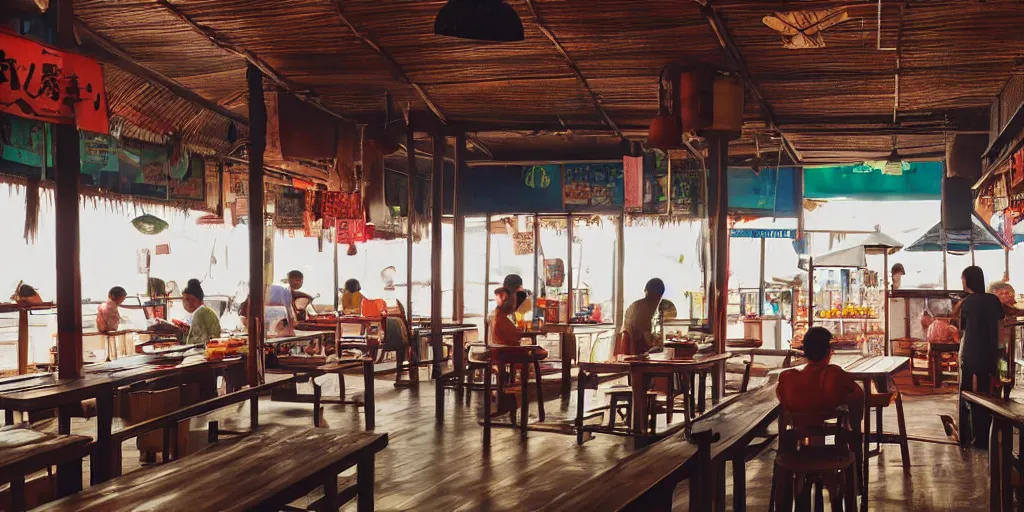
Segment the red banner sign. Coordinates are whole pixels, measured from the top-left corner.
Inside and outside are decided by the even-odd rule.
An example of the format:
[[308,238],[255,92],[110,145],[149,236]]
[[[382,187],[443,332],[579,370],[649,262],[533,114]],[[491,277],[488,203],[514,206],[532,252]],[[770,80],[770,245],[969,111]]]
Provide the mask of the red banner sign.
[[627,210],[640,210],[643,206],[643,157],[637,157],[623,156],[624,172],[624,205]]
[[361,243],[367,241],[366,230],[366,222],[362,219],[337,219],[337,236],[336,243],[343,244]]
[[105,134],[109,133],[108,109],[102,69],[96,61],[83,56],[58,50],[6,32],[0,32],[0,110],[21,117],[54,123],[76,124],[79,129]]

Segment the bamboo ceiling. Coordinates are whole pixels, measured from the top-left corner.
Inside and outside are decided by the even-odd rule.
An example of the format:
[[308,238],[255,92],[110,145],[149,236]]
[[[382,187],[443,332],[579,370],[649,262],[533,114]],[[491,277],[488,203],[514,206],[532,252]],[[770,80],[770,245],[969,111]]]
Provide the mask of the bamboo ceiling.
[[[410,104],[415,119],[438,118],[453,128],[463,126],[476,135],[470,158],[509,160],[614,154],[621,141],[616,131],[633,140],[644,140],[648,123],[657,110],[657,73],[669,61],[699,62],[749,72],[744,137],[731,145],[733,157],[743,160],[759,149],[766,157],[779,151],[778,129],[805,164],[882,158],[891,150],[892,134],[908,156],[941,155],[947,129],[988,130],[985,111],[1024,57],[1024,8],[1019,0],[882,1],[881,47],[877,50],[876,2],[708,0],[709,8],[688,0],[507,0],[523,18],[526,40],[515,43],[480,43],[432,35],[433,19],[445,0],[75,0],[81,38],[87,49],[104,45],[135,64],[169,80],[170,89],[107,66],[113,112],[141,130],[163,135],[172,132],[214,151],[224,149],[229,117],[245,117],[245,69],[248,59],[263,68],[273,86],[300,94],[339,116],[373,124],[381,121],[387,93],[400,105]],[[761,22],[776,11],[848,6],[849,19],[822,32],[825,48],[784,50],[780,34]],[[716,17],[724,31],[722,39],[743,61],[737,66],[712,28]],[[900,76],[897,115],[893,125],[897,62]],[[170,90],[180,86],[198,98],[183,99]]]

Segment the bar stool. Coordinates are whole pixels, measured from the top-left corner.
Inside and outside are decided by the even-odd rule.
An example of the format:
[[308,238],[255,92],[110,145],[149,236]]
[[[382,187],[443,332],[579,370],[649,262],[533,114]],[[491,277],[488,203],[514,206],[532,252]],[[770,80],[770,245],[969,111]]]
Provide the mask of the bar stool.
[[[538,418],[541,423],[545,420],[545,414],[542,381],[539,363],[542,357],[537,354],[538,346],[502,347],[489,346],[491,364],[484,365],[484,380],[485,400],[484,429],[485,444],[489,443],[491,422],[490,405],[490,385],[492,364],[497,367],[497,388],[496,393],[499,406],[505,395],[520,394],[520,419],[517,424],[515,407],[509,411],[511,424],[520,430],[521,439],[526,439],[528,428],[529,394],[528,386],[531,365],[536,373],[536,388],[538,407]],[[517,365],[519,372],[518,385],[515,385]]]
[[[824,488],[829,490],[832,510],[856,510],[857,482],[857,458],[850,446],[848,413],[844,410],[823,414],[795,414],[783,412],[780,422],[779,450],[774,463],[770,511],[790,511],[795,497],[797,501],[797,510],[811,510],[811,492],[814,488],[815,510],[824,511]],[[830,435],[834,438],[834,444],[825,444]]]
[[[632,428],[632,388],[629,386],[620,386],[612,386],[603,392],[610,398],[608,429],[614,429],[616,425],[616,415],[622,418],[627,428]],[[656,417],[662,405],[658,400],[658,394],[654,391],[648,391],[647,396],[647,409],[649,416],[648,425],[650,434],[656,434]]]

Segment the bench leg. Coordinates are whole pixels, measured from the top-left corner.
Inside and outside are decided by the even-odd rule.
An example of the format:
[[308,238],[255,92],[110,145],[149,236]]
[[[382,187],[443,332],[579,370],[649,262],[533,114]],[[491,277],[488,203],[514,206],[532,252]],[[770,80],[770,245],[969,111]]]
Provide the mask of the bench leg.
[[666,412],[666,424],[671,424],[673,418],[674,400],[675,396],[674,391],[674,384],[675,376],[674,374],[667,377]]
[[741,453],[732,460],[733,478],[733,512],[745,512],[746,497],[745,488],[745,453]]
[[339,397],[340,401],[344,402],[346,393],[346,386],[345,379],[343,371],[339,370],[337,373],[339,382]]
[[258,393],[254,393],[249,400],[250,404],[250,427],[253,432],[258,428],[259,422],[259,397]]
[[[112,466],[111,458],[112,444],[111,436],[113,413],[113,394],[104,394],[97,397],[97,430],[96,445],[91,458],[91,484],[95,485],[109,479]],[[116,444],[117,449],[120,450],[120,444]]]
[[708,372],[702,370],[700,373],[699,394],[697,398],[697,407],[698,411],[702,414],[706,411],[706,388]]
[[[364,380],[364,403],[365,425],[367,431],[375,429],[375,408],[374,385],[374,373],[372,361],[365,361],[363,366]],[[339,375],[342,373],[339,370]]]
[[58,466],[57,471],[57,498],[69,496],[82,490],[82,459],[78,458],[74,459]]
[[360,512],[373,512],[374,508],[374,458],[371,456],[360,461],[357,465],[357,490],[358,494],[357,501],[357,510]]
[[25,479],[23,475],[18,475],[10,481],[11,506],[13,511],[18,512],[26,510],[25,499]]
[[999,433],[1000,427],[999,420],[993,417],[993,423],[990,430],[989,451],[990,479],[990,510],[998,512],[1001,508],[1000,492],[1001,488],[1001,477],[1000,473],[1001,465],[999,459],[1001,452],[999,445]]
[[323,511],[335,511],[339,510],[341,504],[339,503],[338,494],[337,475],[331,472],[324,480],[323,486],[324,496],[320,510]]
[[322,390],[320,385],[314,381],[312,381],[313,387],[313,419],[314,427],[319,427],[321,422],[321,403],[322,399],[321,396]]
[[[1012,471],[1012,447],[1013,449],[1012,425],[1008,422],[1003,421],[998,425],[1000,432],[1000,461],[1001,465],[1000,469],[1001,477],[1001,510],[1008,511],[1013,510],[1013,500]],[[993,425],[994,430],[997,425]]]

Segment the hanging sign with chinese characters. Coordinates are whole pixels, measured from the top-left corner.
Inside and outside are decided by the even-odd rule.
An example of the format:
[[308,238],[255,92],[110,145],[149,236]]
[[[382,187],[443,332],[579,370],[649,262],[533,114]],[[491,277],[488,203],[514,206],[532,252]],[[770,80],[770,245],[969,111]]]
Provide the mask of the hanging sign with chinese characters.
[[76,124],[79,129],[104,134],[109,134],[107,101],[104,85],[102,68],[95,60],[75,54],[61,51],[0,30],[0,110],[20,117],[53,123]]

